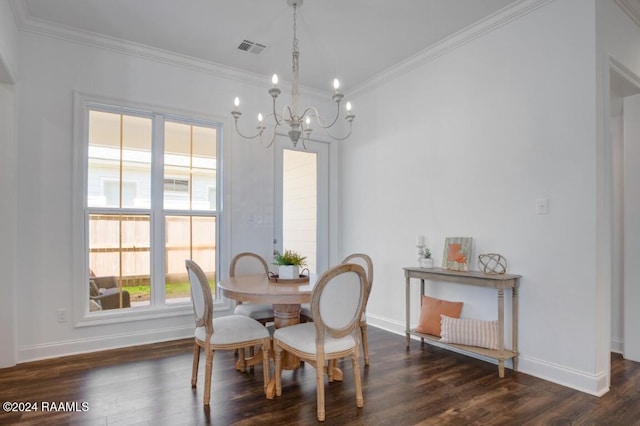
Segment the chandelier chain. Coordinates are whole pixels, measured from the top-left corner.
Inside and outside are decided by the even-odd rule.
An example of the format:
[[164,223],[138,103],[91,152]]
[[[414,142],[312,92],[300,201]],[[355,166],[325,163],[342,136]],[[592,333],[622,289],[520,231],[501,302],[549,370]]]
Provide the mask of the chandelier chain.
[[293,8],[293,50],[297,52],[298,52],[298,48],[297,29],[297,21],[296,17],[297,17],[296,11],[297,7],[294,3]]

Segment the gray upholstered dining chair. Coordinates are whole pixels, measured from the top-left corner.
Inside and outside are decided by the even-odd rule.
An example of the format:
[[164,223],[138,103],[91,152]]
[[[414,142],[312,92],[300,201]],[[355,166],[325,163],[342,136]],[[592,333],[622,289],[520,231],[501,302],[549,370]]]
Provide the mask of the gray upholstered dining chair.
[[233,315],[216,318],[214,326],[213,311],[213,298],[207,277],[202,270],[194,261],[187,259],[185,265],[188,272],[196,324],[191,386],[196,388],[201,347],[206,354],[204,405],[208,406],[210,402],[211,386],[214,353],[218,350],[235,350],[260,345],[262,349],[264,390],[266,392],[270,376],[269,363],[270,335],[267,329],[257,321],[248,317],[239,315]]
[[[236,255],[232,260],[229,270],[229,276],[232,277],[239,275],[258,274],[269,274],[268,266],[265,260],[257,254],[249,252],[244,252]],[[234,313],[238,315],[243,315],[254,319],[265,325],[270,322],[274,322],[274,317],[273,306],[269,304],[249,303],[238,302],[236,307]]]
[[[361,338],[364,357],[364,363],[368,366],[370,361],[369,357],[367,333],[366,308],[373,282],[374,270],[372,259],[367,254],[359,253],[355,253],[346,257],[342,262],[343,264],[348,263],[354,263],[363,267],[366,273],[367,279],[367,289],[362,317],[359,325],[361,333]],[[313,321],[311,310],[309,305],[303,305],[301,309],[301,317],[302,321]]]
[[362,407],[364,402],[363,397],[359,361],[359,334],[356,329],[358,327],[366,299],[367,279],[363,268],[359,265],[348,263],[337,265],[322,274],[315,286],[311,298],[311,309],[314,321],[293,325],[275,330],[273,338],[275,365],[275,387],[277,397],[282,395],[282,354],[283,350],[310,364],[316,369],[317,395],[317,417],[320,422],[325,420],[325,387],[324,379],[325,373],[329,373],[329,382],[333,379],[333,364],[336,360],[351,356],[357,407]]

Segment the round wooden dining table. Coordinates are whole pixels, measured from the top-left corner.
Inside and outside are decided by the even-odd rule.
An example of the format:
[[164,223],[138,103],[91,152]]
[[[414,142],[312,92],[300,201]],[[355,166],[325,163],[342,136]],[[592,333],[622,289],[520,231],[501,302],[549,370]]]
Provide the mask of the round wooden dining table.
[[304,303],[310,303],[312,292],[317,280],[316,273],[297,280],[282,280],[271,277],[265,274],[250,274],[248,275],[240,275],[224,279],[218,283],[218,289],[223,296],[241,302],[272,304],[274,309],[274,324],[276,328],[297,324],[300,320],[300,306]]

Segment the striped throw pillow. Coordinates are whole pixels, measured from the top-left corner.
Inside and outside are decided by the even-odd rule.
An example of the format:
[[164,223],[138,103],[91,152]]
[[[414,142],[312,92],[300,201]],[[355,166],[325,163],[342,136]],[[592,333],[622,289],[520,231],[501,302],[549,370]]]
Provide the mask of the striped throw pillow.
[[498,349],[498,321],[490,321],[471,319],[464,319],[452,318],[445,315],[441,315],[441,337],[440,342],[466,345],[486,348],[491,349]]

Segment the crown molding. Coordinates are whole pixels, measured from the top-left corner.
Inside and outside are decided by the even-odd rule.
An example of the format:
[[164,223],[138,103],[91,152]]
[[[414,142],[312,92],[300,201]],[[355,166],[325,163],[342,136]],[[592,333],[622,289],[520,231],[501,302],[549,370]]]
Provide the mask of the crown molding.
[[466,44],[511,22],[516,20],[549,3],[554,0],[520,0],[469,26],[418,53],[411,57],[380,73],[349,91],[348,95],[354,97],[382,84],[400,77],[417,68]]
[[[141,58],[216,76],[222,78],[261,87],[265,86],[265,76],[239,69],[125,40],[55,24],[29,16],[24,0],[11,0],[11,6],[18,29],[22,31],[117,53]],[[380,73],[344,94],[356,96],[381,84],[397,78],[484,35],[493,31],[545,5],[554,0],[520,0],[471,25],[392,67]],[[304,94],[323,97],[325,93],[309,87],[303,87]],[[619,4],[628,6],[631,0],[614,0]],[[635,10],[632,5],[628,7],[631,11]]]
[[636,23],[636,25],[640,26],[640,1],[636,0],[614,0],[617,5]]
[[[263,75],[216,63],[130,41],[52,23],[30,16],[26,8],[26,3],[22,0],[10,0],[16,24],[20,31],[83,45],[116,53],[145,59],[202,73],[213,75],[221,78],[252,85],[258,87],[265,87],[266,82],[270,82],[270,76],[268,79]],[[307,87],[301,87],[300,91],[308,95],[324,97],[326,93]],[[280,86],[285,89],[290,88],[290,82],[281,81]]]

